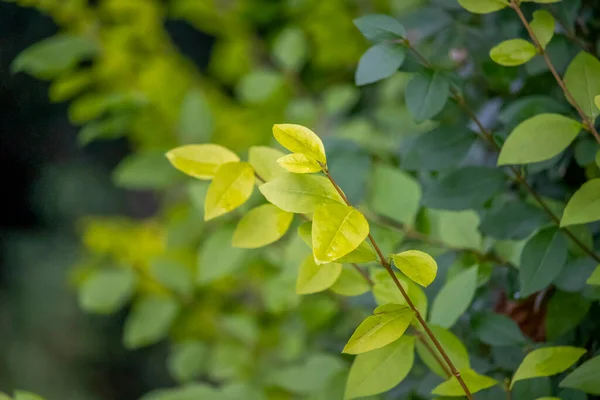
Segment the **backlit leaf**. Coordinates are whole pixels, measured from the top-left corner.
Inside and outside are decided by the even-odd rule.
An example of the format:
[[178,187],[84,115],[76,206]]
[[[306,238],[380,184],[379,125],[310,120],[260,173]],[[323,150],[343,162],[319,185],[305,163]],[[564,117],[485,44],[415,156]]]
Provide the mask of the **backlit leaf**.
[[600,110],[595,104],[595,98],[600,92],[600,62],[597,58],[590,54],[582,51],[575,57],[569,66],[564,77],[564,81],[568,89],[577,103],[588,117],[595,118],[600,114]]
[[468,308],[474,296],[477,285],[478,267],[471,267],[455,276],[440,289],[432,305],[430,317],[430,322],[441,327],[450,328],[465,312]]
[[312,256],[308,256],[302,263],[300,267],[296,284],[296,294],[310,294],[323,291],[331,287],[339,277],[342,271],[342,265],[337,263],[332,263],[321,265],[317,265]]
[[287,231],[293,219],[293,213],[286,212],[271,204],[264,204],[251,210],[245,214],[238,224],[233,237],[232,244],[234,247],[247,248],[257,248],[265,246],[279,240]]
[[583,392],[595,395],[600,395],[600,355],[585,362],[560,382],[560,387],[576,389],[583,391]]
[[399,39],[406,37],[406,31],[399,21],[390,16],[381,14],[373,14],[359,17],[353,21],[355,25],[367,40],[375,43],[383,41]]
[[523,122],[514,129],[507,139],[503,146],[498,159],[498,165],[519,164],[525,164],[538,162],[547,160],[559,154],[569,146],[576,138],[582,127],[581,123],[572,119],[556,114],[540,114]]
[[447,101],[450,91],[450,85],[448,79],[439,71],[433,74],[421,73],[414,76],[408,84],[405,91],[406,104],[409,110],[417,122],[422,122],[432,118],[438,114],[444,107]]
[[523,39],[511,39],[503,42],[491,49],[490,56],[495,62],[503,66],[518,66],[526,63],[532,59],[537,53],[535,46],[529,42]]
[[600,179],[593,179],[583,184],[579,190],[571,197],[565,209],[561,222],[561,226],[567,226],[577,224],[582,224],[600,220]]
[[300,153],[309,156],[325,165],[326,163],[326,158],[324,146],[320,138],[312,131],[304,126],[291,124],[277,124],[273,126],[273,134],[276,140],[285,148],[294,153]]
[[217,171],[208,189],[204,206],[204,217],[205,221],[213,219],[229,212],[244,204],[251,197],[255,182],[254,171],[249,163],[242,162],[224,163]]
[[356,356],[350,370],[346,386],[344,399],[350,399],[382,393],[391,389],[403,381],[412,368],[414,362],[415,338],[407,335],[384,347],[373,351]]
[[254,146],[249,148],[249,158],[248,162],[251,164],[255,171],[256,175],[266,182],[270,181],[285,173],[285,170],[276,161],[285,154],[274,148],[263,146]]
[[459,3],[462,7],[471,12],[481,14],[485,14],[497,11],[507,7],[509,5],[508,1],[504,0],[459,0]]
[[554,228],[549,228],[539,232],[528,241],[522,252],[519,274],[521,289],[520,295],[524,298],[537,291],[541,290],[551,283],[561,271],[567,259],[567,245],[566,240],[561,232]]
[[[469,368],[467,369],[460,370],[460,373],[466,385],[471,393],[473,394],[485,389],[489,388],[499,383],[499,382],[494,379],[487,376],[478,374],[477,372]],[[464,396],[464,390],[456,378],[453,376],[432,390],[432,394],[443,396]]]
[[[429,325],[431,330],[458,370],[462,370],[470,367],[470,363],[468,353],[465,347],[462,343],[453,333],[446,329],[435,325]],[[440,366],[435,357],[433,357],[425,345],[419,341],[417,343],[417,352],[422,361],[428,366],[430,370],[442,378],[447,379],[448,377],[446,373]],[[430,348],[436,348],[427,336],[423,336],[423,340],[427,342]]]
[[546,48],[546,47],[551,40],[554,34],[555,24],[555,19],[548,11],[544,10],[538,10],[533,13],[533,19],[531,22],[531,28],[535,34],[542,48]]
[[321,171],[322,169],[318,162],[313,158],[305,154],[299,153],[292,153],[294,154],[289,154],[282,157],[277,160],[278,164],[283,168],[288,171],[294,173],[313,173]]
[[202,144],[198,145],[186,145],[173,149],[165,154],[173,166],[186,174],[198,179],[209,180],[213,178],[221,165],[239,161],[239,157],[234,153],[222,146],[214,144]]
[[437,263],[429,254],[415,250],[404,251],[404,252],[392,255],[392,257],[395,266],[401,270],[406,276],[423,287],[429,286],[435,278],[437,273]]
[[585,349],[568,346],[556,346],[537,349],[528,354],[520,365],[515,373],[511,382],[511,389],[516,382],[527,379],[550,376],[563,372],[574,364],[582,356],[586,353]]
[[366,238],[369,233],[369,224],[363,215],[358,211],[352,207],[338,204],[317,205],[314,214],[312,228],[312,244],[315,261],[319,264],[328,263],[337,260],[355,250]]
[[399,339],[405,332],[414,317],[414,313],[409,307],[393,304],[388,304],[376,308],[373,315],[364,320],[355,331],[342,351],[349,354],[358,354],[381,348]]
[[373,46],[363,54],[359,61],[355,76],[355,83],[360,86],[376,82],[391,76],[401,67],[405,59],[406,51],[404,47],[399,44],[393,43],[385,43],[385,42]]

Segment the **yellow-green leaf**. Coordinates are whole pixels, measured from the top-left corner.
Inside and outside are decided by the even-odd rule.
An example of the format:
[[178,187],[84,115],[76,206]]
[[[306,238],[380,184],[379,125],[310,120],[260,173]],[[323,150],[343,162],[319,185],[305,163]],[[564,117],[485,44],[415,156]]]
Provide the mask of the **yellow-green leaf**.
[[570,367],[586,353],[586,349],[567,346],[558,346],[554,347],[548,347],[535,350],[528,354],[518,368],[511,382],[511,389],[517,381],[533,378],[551,376],[562,372]]
[[296,283],[296,294],[308,294],[321,292],[331,287],[339,277],[342,271],[342,265],[337,263],[332,263],[324,265],[316,265],[312,256],[307,256],[300,267]]
[[595,106],[595,98],[600,92],[600,61],[594,56],[582,50],[573,60],[568,67],[564,77],[564,81],[575,101],[587,116],[594,119],[600,114],[600,110]]
[[600,265],[598,265],[598,266],[594,271],[590,277],[586,280],[586,284],[600,286]]
[[567,376],[564,380],[560,382],[559,386],[568,388],[577,389],[593,395],[600,395],[600,356],[597,356],[585,362]]
[[331,288],[334,293],[345,296],[357,296],[366,293],[370,288],[370,284],[364,276],[352,266],[344,265],[342,269],[342,272],[338,279]]
[[201,144],[197,145],[187,145],[175,148],[166,153],[167,158],[175,168],[195,178],[205,180],[209,180],[213,178],[220,166],[226,163],[236,162],[240,160],[238,156],[226,148],[222,146],[214,144]]
[[404,252],[392,255],[392,258],[396,267],[400,269],[406,276],[423,287],[429,286],[435,278],[437,273],[437,263],[429,254],[415,250],[410,250]]
[[358,211],[352,207],[340,204],[328,204],[317,206],[314,213],[312,228],[312,244],[315,261],[319,264],[328,263],[337,260],[353,251],[365,240],[369,233],[369,225],[365,217]]
[[498,165],[521,164],[533,163],[547,160],[559,154],[564,150],[574,141],[582,127],[581,123],[577,121],[558,114],[539,114],[519,124],[511,133],[502,147],[498,160]]
[[405,332],[414,317],[414,313],[409,307],[395,304],[388,304],[376,308],[373,315],[364,320],[355,331],[342,351],[349,354],[358,354],[363,353],[383,347],[399,339]]
[[459,0],[460,5],[468,11],[475,13],[481,14],[485,14],[494,12],[505,8],[510,4],[505,0]]
[[[496,380],[487,376],[478,374],[477,372],[469,368],[459,371],[466,385],[471,393],[473,394],[498,384]],[[464,396],[464,391],[455,376],[453,376],[433,389],[432,394],[443,396]]]
[[304,126],[292,124],[276,124],[273,128],[273,133],[276,140],[285,148],[295,153],[300,153],[305,154],[326,165],[326,158],[324,146],[320,138],[312,131]]
[[274,148],[263,146],[255,146],[249,148],[249,156],[248,161],[252,166],[259,177],[266,182],[271,181],[286,172],[276,161],[284,155],[284,153]]
[[570,199],[566,207],[560,223],[561,226],[566,226],[578,224],[583,224],[600,220],[600,179],[594,179],[585,183],[581,187]]
[[407,335],[384,347],[364,354],[360,354],[354,359],[348,376],[344,398],[347,400],[365,396],[369,396],[385,392],[393,388],[405,379],[412,368],[414,361],[415,338]]
[[596,106],[600,111],[600,95],[596,95],[598,96],[595,96],[594,101]]
[[258,248],[272,243],[280,239],[287,231],[292,221],[294,214],[282,210],[271,204],[264,204],[251,210],[242,218],[238,224],[233,237],[232,244],[234,247],[245,248]]
[[533,13],[533,19],[531,22],[531,27],[541,46],[545,49],[548,44],[551,40],[554,34],[555,26],[555,19],[548,11],[544,10],[538,10]]
[[[458,370],[462,370],[470,367],[470,362],[468,353],[464,345],[452,332],[436,325],[429,325],[431,330]],[[435,357],[433,357],[424,344],[420,342],[417,342],[417,351],[420,358],[429,368],[433,372],[441,377],[448,378],[445,372],[440,366]],[[425,337],[423,338],[431,348],[436,348],[429,338]]]
[[253,169],[250,164],[243,162],[234,162],[221,165],[208,189],[205,201],[205,207],[204,220],[208,221],[231,211],[242,205],[248,200],[252,193],[255,181]]
[[294,173],[298,173],[302,174],[307,173],[313,173],[321,171],[322,169],[317,160],[308,155],[300,153],[292,153],[294,154],[289,154],[282,157],[277,160],[278,164],[283,168],[288,171]]
[[317,205],[324,204],[340,204],[344,201],[328,179],[322,176],[286,173],[260,186],[259,189],[268,201],[285,211],[296,213],[310,213],[314,212]]
[[537,53],[535,46],[529,42],[523,39],[512,39],[503,42],[491,49],[490,54],[491,59],[502,66],[518,66],[526,63],[532,59]]

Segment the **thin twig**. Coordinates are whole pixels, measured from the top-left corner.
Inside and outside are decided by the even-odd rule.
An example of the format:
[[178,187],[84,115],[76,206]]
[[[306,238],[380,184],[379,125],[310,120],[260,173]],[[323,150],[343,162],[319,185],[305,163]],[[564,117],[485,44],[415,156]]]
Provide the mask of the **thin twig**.
[[[410,308],[414,313],[419,323],[423,328],[430,339],[450,369],[451,373],[457,380],[461,386],[466,396],[469,400],[473,400],[473,397],[460,373],[451,360],[432,331],[431,330],[418,309],[412,301],[398,279],[386,257],[383,254],[376,241],[369,232],[368,237],[379,258],[379,262],[386,270],[392,279]],[[324,173],[345,202],[348,206],[352,205],[330,174],[326,166],[322,165]]]
[[436,361],[449,379],[452,375],[451,371],[449,370],[443,361],[438,355],[428,342],[426,338],[423,336],[421,332],[417,331],[415,331],[415,335],[418,339],[424,346]]

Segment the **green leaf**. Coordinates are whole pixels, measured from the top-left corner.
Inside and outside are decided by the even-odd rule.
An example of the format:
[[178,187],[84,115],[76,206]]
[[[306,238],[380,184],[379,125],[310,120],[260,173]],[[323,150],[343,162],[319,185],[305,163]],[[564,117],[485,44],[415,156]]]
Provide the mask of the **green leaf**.
[[165,154],[168,159],[175,168],[188,175],[198,179],[205,180],[213,179],[219,169],[223,164],[237,162],[240,160],[238,156],[226,148],[222,146],[214,144],[205,144],[193,145],[186,145],[173,149]]
[[570,199],[566,207],[561,220],[561,227],[578,224],[583,224],[600,220],[600,179],[594,179],[584,183],[581,187]]
[[312,255],[308,255],[302,263],[300,267],[296,284],[296,293],[303,295],[321,292],[329,288],[334,284],[341,274],[342,270],[342,265],[337,263],[332,263],[321,265],[316,264]]
[[190,384],[185,386],[169,389],[162,389],[154,390],[141,397],[140,400],[227,400],[221,398],[216,389],[204,384]]
[[469,11],[474,13],[483,14],[491,13],[505,8],[509,5],[508,1],[504,0],[458,0],[459,4],[464,8]]
[[416,179],[397,168],[379,164],[376,164],[371,177],[369,203],[374,211],[378,214],[407,225],[413,225],[420,207],[421,189],[419,184]]
[[255,182],[254,170],[249,163],[241,162],[234,162],[224,164],[218,169],[208,189],[205,200],[204,209],[204,220],[207,221],[216,218],[233,210],[244,204],[250,197],[253,191]]
[[198,378],[204,373],[206,366],[206,361],[208,354],[208,348],[204,343],[196,341],[189,341],[176,344],[172,348],[167,361],[167,365],[170,375],[179,382],[187,382],[192,381]]
[[376,308],[373,315],[364,320],[355,331],[344,348],[342,353],[353,354],[358,354],[381,348],[399,339],[404,333],[414,318],[414,313],[409,307],[395,304],[387,304]]
[[276,140],[285,148],[294,153],[299,153],[304,154],[314,159],[323,164],[327,163],[324,145],[319,137],[312,131],[304,126],[291,124],[277,124],[273,126],[273,134]]
[[285,154],[274,148],[263,146],[254,146],[249,148],[249,159],[248,161],[254,169],[257,176],[266,183],[278,177],[286,172],[276,161]]
[[405,48],[398,44],[392,43],[380,43],[367,50],[362,56],[359,61],[355,76],[355,83],[360,86],[376,82],[391,76],[401,67],[405,59],[406,53]]
[[531,28],[535,34],[541,46],[545,49],[548,44],[551,41],[554,34],[555,26],[555,19],[548,11],[544,10],[538,10],[533,13],[533,19],[531,22]]
[[369,225],[365,217],[358,211],[352,207],[339,204],[325,204],[316,207],[313,218],[312,231],[312,245],[314,257],[317,264],[322,264],[331,262],[339,259],[355,250],[367,237],[369,233]]
[[360,97],[360,90],[351,84],[340,84],[328,87],[323,94],[323,105],[327,113],[332,114],[340,114],[348,112],[356,105]]
[[[214,127],[213,117],[209,106],[202,92],[197,89],[191,89],[186,95],[181,106],[179,121],[179,136],[181,144],[187,144],[208,142],[211,138]],[[238,161],[238,159],[228,161]],[[202,162],[203,158],[198,161]]]
[[578,293],[571,293],[560,291],[556,291],[552,296],[547,306],[546,317],[545,321],[547,338],[551,341],[558,339],[565,334],[576,328],[586,316],[591,306],[591,302],[583,297]]
[[104,269],[95,273],[84,282],[79,291],[79,303],[81,308],[87,312],[103,314],[109,314],[117,311],[123,307],[131,297],[135,289],[137,281],[136,276],[131,269],[121,268],[119,269]]
[[560,273],[567,259],[567,245],[566,240],[561,232],[554,228],[549,228],[539,232],[529,240],[522,251],[519,274],[521,289],[520,297],[524,298],[548,286]]
[[499,209],[488,212],[483,218],[479,227],[480,230],[483,235],[506,240],[521,240],[527,238],[540,227],[547,222],[547,216],[541,209],[527,203],[519,201],[513,201],[505,204]]
[[[470,363],[468,353],[465,347],[459,339],[450,331],[436,325],[429,325],[430,328],[442,347],[458,370],[462,370],[470,367]],[[440,366],[435,357],[433,357],[425,345],[418,340],[416,347],[418,355],[421,359],[429,368],[433,372],[439,376],[444,378],[448,378],[446,373]],[[423,340],[427,342],[429,347],[433,349],[435,346],[426,335]]]
[[171,260],[165,257],[160,257],[152,260],[150,264],[150,270],[153,277],[157,279],[157,281],[181,295],[187,297],[191,295],[194,287],[194,282],[192,272],[183,264],[174,260]]
[[572,119],[556,114],[540,114],[523,122],[516,127],[509,136],[503,146],[498,159],[498,165],[519,164],[525,164],[538,162],[548,160],[564,151],[576,138],[582,127],[581,123]]
[[286,212],[271,204],[264,204],[254,208],[244,215],[238,224],[232,239],[232,246],[242,248],[257,248],[265,246],[279,240],[287,232],[295,214]]
[[538,349],[533,351],[527,355],[516,371],[511,382],[511,389],[516,382],[527,379],[550,376],[560,373],[566,370],[579,360],[582,355],[586,353],[585,349],[568,346],[557,346]]
[[589,394],[600,395],[600,356],[596,356],[580,365],[576,370],[571,373],[564,379],[560,382],[559,387],[577,389]]
[[243,76],[239,81],[235,89],[238,97],[245,103],[253,105],[259,105],[275,97],[275,93],[283,87],[284,83],[283,75],[279,71],[275,71],[268,69],[262,70],[255,70]]
[[355,268],[348,265],[344,265],[340,276],[331,288],[334,293],[345,296],[357,296],[365,293],[370,290],[370,284],[360,272]]
[[172,168],[164,157],[163,153],[159,151],[144,151],[129,155],[122,160],[113,172],[113,179],[118,186],[130,189],[162,189],[174,184],[179,177],[177,172]]
[[502,66],[518,66],[526,63],[532,59],[537,53],[535,46],[529,42],[523,39],[510,39],[512,40],[507,40],[492,48],[490,54],[491,59]]
[[294,154],[289,154],[282,157],[277,160],[278,164],[283,168],[288,171],[294,173],[311,173],[320,172],[322,168],[317,160],[307,155],[300,153],[292,153]]
[[415,282],[424,287],[429,286],[434,280],[436,276],[438,267],[436,261],[429,254],[415,250],[409,250],[391,256],[396,267],[402,271],[402,273]]
[[[498,384],[499,382],[492,378],[479,374],[475,371],[469,368],[459,371],[466,385],[471,393],[474,394],[482,390],[489,388]],[[453,376],[433,389],[432,394],[443,396],[464,396],[464,390],[456,378]]]
[[459,212],[430,210],[429,214],[431,217],[432,229],[431,236],[440,240],[448,246],[461,249],[481,249],[483,240],[477,228],[480,223],[479,215],[473,211],[463,211]]
[[587,116],[594,119],[600,114],[600,110],[595,104],[595,98],[600,92],[600,61],[591,54],[581,51],[574,59],[569,66],[564,77],[564,82],[576,102]]
[[286,27],[277,37],[273,46],[273,56],[278,65],[287,70],[298,71],[303,66],[307,59],[308,51],[308,47],[306,38],[302,30],[296,27]]
[[600,286],[600,265],[598,265],[598,266],[594,271],[591,276],[587,279],[586,283],[590,285],[593,285]]
[[244,265],[245,257],[248,251],[231,246],[234,231],[233,227],[227,225],[211,233],[206,239],[199,250],[197,261],[197,282],[201,285],[205,285],[231,274]]
[[22,391],[18,390],[20,391],[15,391],[14,398],[14,400],[44,400],[42,397],[36,394],[30,392],[24,391]]
[[480,340],[485,343],[492,346],[512,346],[525,344],[528,341],[523,334],[516,322],[510,318],[501,314],[489,313],[474,321],[474,327],[475,333]]
[[393,388],[405,379],[412,368],[414,362],[415,338],[411,336],[405,336],[384,347],[364,354],[360,354],[355,358],[350,370],[346,386],[344,399],[352,399],[360,397],[373,395],[385,392]]
[[437,71],[431,75],[427,73],[420,73],[414,76],[408,84],[405,91],[406,105],[413,116],[418,123],[428,120],[436,116],[444,107],[450,93],[450,85],[448,80],[443,73]]
[[480,207],[496,193],[502,189],[505,185],[506,177],[500,169],[474,166],[468,166],[454,170],[435,181],[425,188],[422,204],[431,208],[449,210],[460,210],[475,209]]
[[135,303],[132,311],[128,316],[125,322],[123,341],[126,348],[131,349],[135,349],[147,346],[155,343],[163,339],[167,336],[172,324],[176,317],[179,310],[179,305],[172,299],[166,297],[154,296],[146,296]]
[[328,354],[315,354],[310,356],[302,363],[298,365],[276,369],[273,374],[268,380],[275,385],[293,393],[307,395],[318,391],[323,388],[331,377],[338,373],[345,367],[339,358]]
[[93,40],[87,37],[76,36],[68,34],[59,34],[36,43],[19,54],[12,63],[11,68],[12,73],[25,72],[40,79],[50,79],[55,77],[65,71],[74,67],[80,62],[91,58],[97,54],[99,50],[98,44]]
[[476,266],[465,270],[455,276],[440,289],[432,305],[430,319],[430,323],[446,328],[450,328],[465,312],[473,299],[477,285],[478,269]]
[[399,21],[390,16],[381,14],[372,14],[358,18],[353,21],[355,25],[367,40],[375,43],[400,39],[406,37],[406,31]]

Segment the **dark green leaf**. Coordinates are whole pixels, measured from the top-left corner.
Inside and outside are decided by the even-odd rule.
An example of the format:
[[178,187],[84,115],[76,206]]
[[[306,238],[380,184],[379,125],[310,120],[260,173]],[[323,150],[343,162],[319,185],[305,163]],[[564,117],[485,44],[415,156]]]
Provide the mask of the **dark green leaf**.
[[529,240],[525,246],[521,255],[521,260],[519,273],[521,289],[520,296],[523,298],[543,289],[551,283],[560,273],[566,261],[567,255],[567,244],[566,240],[561,232],[554,228],[549,228],[539,232]]
[[528,342],[516,322],[504,315],[491,313],[490,314],[486,314],[474,321],[474,327],[477,337],[483,342],[492,346],[504,346],[521,345]]
[[501,209],[497,209],[484,215],[480,227],[481,232],[486,236],[490,236],[498,239],[511,240],[521,240],[526,238],[539,228],[545,222],[547,222],[547,216],[542,210],[527,203],[515,201],[504,204]]
[[546,331],[548,340],[555,340],[559,338],[577,327],[586,315],[591,305],[590,301],[584,298],[579,293],[572,293],[557,291],[552,296],[548,304],[546,314]]
[[415,75],[406,87],[405,94],[406,103],[409,110],[417,122],[422,122],[432,118],[438,114],[444,107],[447,101],[450,91],[450,85],[448,79],[440,72],[435,72],[433,75],[424,73]]
[[568,68],[564,78],[564,82],[577,104],[588,117],[595,118],[600,114],[600,110],[595,105],[594,99],[600,92],[600,62],[597,58],[590,54],[582,51],[575,58],[571,63]]
[[594,260],[590,258],[582,258],[570,261],[567,263],[553,283],[560,289],[567,292],[579,292],[583,291],[586,285],[586,281],[599,264]]
[[383,43],[373,46],[364,53],[359,61],[358,67],[356,71],[355,80],[356,84],[360,86],[376,82],[389,77],[395,73],[402,65],[404,61],[406,52],[405,48],[398,44],[388,43]]
[[596,356],[581,365],[564,379],[560,382],[560,387],[578,389],[590,394],[600,395],[600,356]]
[[388,15],[376,14],[372,14],[361,17],[354,20],[354,24],[359,30],[369,41],[377,43],[382,41],[400,39],[406,37],[406,32],[403,26],[394,18]]

